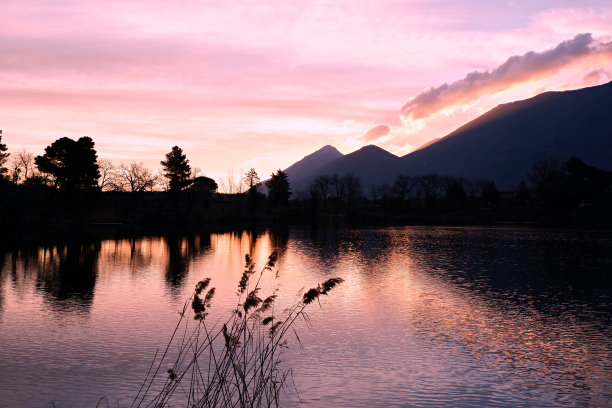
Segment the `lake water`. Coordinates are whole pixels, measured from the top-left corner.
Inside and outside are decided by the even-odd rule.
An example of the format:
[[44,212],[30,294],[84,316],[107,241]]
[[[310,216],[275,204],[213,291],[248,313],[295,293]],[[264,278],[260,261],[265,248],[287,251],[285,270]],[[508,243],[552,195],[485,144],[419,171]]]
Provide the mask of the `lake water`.
[[[599,231],[555,230],[509,228],[404,227],[400,228],[314,231],[293,228],[281,233],[224,233],[187,237],[93,240],[0,251],[0,407],[95,407],[101,397],[106,397],[101,406],[129,406],[141,383],[157,349],[166,345],[184,303],[199,280],[210,276],[217,292],[211,311],[221,315],[235,306],[237,285],[242,271],[245,253],[251,253],[260,267],[272,250],[279,249],[279,302],[291,303],[299,291],[331,277],[342,277],[346,282],[309,310],[310,326],[298,325],[302,349],[292,340],[284,358],[293,371],[302,406],[323,407],[444,407],[612,407],[612,232]],[[282,406],[299,405],[298,396],[288,392]]]

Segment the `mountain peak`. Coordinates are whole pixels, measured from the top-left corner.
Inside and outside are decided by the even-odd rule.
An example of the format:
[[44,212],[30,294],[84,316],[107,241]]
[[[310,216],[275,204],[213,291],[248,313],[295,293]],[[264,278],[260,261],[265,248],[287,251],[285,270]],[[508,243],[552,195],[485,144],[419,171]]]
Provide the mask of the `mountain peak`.
[[395,155],[376,145],[371,144],[362,147],[346,156],[376,156],[397,157]]
[[290,166],[285,170],[290,180],[297,180],[302,178],[313,171],[324,166],[334,160],[344,156],[334,147],[330,145],[326,145],[316,151],[304,157],[299,161]]

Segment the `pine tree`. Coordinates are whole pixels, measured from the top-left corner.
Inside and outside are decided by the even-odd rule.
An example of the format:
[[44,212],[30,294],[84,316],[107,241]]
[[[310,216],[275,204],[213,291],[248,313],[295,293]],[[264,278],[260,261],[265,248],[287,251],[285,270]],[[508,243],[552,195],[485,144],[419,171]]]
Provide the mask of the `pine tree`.
[[174,146],[170,152],[166,154],[166,161],[161,161],[164,171],[164,176],[169,180],[171,192],[175,192],[180,191],[191,183],[191,169],[186,158],[186,156],[178,146]]
[[271,178],[266,183],[268,190],[268,196],[271,202],[278,205],[284,205],[288,204],[288,201],[291,194],[290,187],[287,174],[279,169],[276,173],[272,173]]

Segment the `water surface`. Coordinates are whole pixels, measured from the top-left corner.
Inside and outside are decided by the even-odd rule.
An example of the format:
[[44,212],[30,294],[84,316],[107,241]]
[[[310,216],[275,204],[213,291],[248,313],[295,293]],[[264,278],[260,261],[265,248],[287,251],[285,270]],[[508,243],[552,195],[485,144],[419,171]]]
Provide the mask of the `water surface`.
[[[293,368],[295,381],[303,406],[426,406],[549,407],[570,406],[612,406],[612,288],[612,232],[498,228],[410,227],[343,231],[294,229],[281,233],[230,233],[185,237],[82,241],[0,251],[0,407],[95,406],[103,396],[113,405],[129,406],[157,348],[165,345],[186,299],[199,279],[210,276],[218,292],[212,309],[221,316],[234,305],[245,253],[251,253],[260,266],[273,249],[280,250],[279,277],[272,283],[279,286],[282,302],[290,303],[299,291],[335,275],[346,281],[310,311],[311,325],[298,327],[303,349],[292,342],[285,360]],[[285,406],[298,404],[298,397],[293,393],[286,395]]]

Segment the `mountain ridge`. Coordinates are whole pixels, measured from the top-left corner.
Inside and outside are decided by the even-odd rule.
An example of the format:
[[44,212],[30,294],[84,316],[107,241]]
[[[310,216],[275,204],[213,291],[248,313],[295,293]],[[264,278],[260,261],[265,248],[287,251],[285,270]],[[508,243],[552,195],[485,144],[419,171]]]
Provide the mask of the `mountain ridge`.
[[[323,164],[300,172],[299,177],[289,177],[295,191],[306,190],[310,182],[319,175],[352,173],[361,179],[363,189],[365,193],[373,186],[385,183],[392,185],[399,174],[413,176],[433,173],[477,180],[493,180],[500,189],[514,189],[527,174],[537,160],[551,156],[565,161],[575,155],[588,164],[604,170],[612,170],[612,115],[609,108],[612,104],[612,81],[606,84],[574,90],[546,92],[527,99],[501,104],[482,115],[464,124],[445,136],[429,142],[412,152],[399,157],[375,145],[368,145],[344,156],[340,152]],[[310,155],[290,166],[287,170],[306,159]]]

